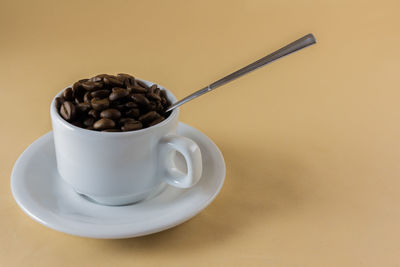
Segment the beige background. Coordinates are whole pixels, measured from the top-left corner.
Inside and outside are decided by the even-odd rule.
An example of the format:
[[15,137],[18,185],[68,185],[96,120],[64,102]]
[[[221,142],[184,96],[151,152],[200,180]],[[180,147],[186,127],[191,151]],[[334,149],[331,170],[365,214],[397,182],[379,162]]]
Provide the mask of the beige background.
[[[400,266],[400,163],[400,113],[399,106],[400,32],[399,1],[315,1],[227,1],[94,1],[88,4],[81,1],[1,1],[0,6],[0,117],[1,121],[0,156],[0,266]],[[125,240],[95,240],[71,236],[51,230],[33,221],[18,208],[10,193],[9,178],[14,161],[30,143],[51,129],[48,108],[50,101],[56,92],[76,80],[100,73],[126,72],[158,83],[172,90],[179,98],[309,32],[314,33],[318,40],[317,45],[279,61],[182,107],[181,120],[201,130],[214,140],[225,156],[227,167],[226,182],[220,194],[208,208],[191,220],[175,228],[149,236]]]

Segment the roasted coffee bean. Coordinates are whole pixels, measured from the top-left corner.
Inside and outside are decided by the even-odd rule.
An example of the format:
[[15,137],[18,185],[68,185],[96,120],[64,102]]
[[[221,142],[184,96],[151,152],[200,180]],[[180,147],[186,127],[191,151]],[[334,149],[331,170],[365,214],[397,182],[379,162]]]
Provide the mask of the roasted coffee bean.
[[100,117],[102,118],[106,118],[114,120],[119,119],[121,116],[121,112],[119,110],[115,109],[111,109],[113,108],[104,110],[100,113]]
[[87,92],[84,94],[83,101],[86,103],[90,103],[91,99],[92,99],[91,92]]
[[158,101],[161,101],[161,97],[158,95],[154,93],[148,93],[146,96],[151,99]]
[[110,86],[116,87],[123,86],[124,83],[116,78],[117,77],[108,76],[103,78],[104,83]]
[[163,113],[164,109],[163,105],[159,102],[157,102],[156,109],[155,110],[159,113]]
[[119,80],[122,84],[121,87],[123,87],[125,83],[126,78],[121,76],[117,76],[119,75],[115,76],[115,79]]
[[130,118],[124,117],[123,119],[122,117],[119,121],[120,124],[123,125],[126,123],[134,123],[138,121],[132,118]]
[[118,72],[117,77],[123,77],[125,79],[129,79],[134,80],[135,78],[131,75],[123,73],[119,73]]
[[153,111],[156,110],[157,104],[154,102],[150,102],[147,107],[148,112],[149,111]]
[[165,119],[164,117],[160,116],[160,117],[156,119],[147,125],[149,126],[149,127],[157,124],[161,122]]
[[79,90],[79,89],[83,89],[83,88],[80,82],[75,82],[72,87],[72,90],[73,92]]
[[133,102],[128,102],[124,104],[124,107],[129,108],[127,109],[134,108],[138,108],[139,107],[138,104],[137,104]]
[[121,127],[122,131],[129,131],[138,130],[142,128],[143,128],[143,126],[141,122],[137,121],[138,122],[128,122],[124,124],[125,125]]
[[74,121],[70,123],[77,127],[84,128],[84,124],[80,121]]
[[119,129],[105,129],[107,130],[102,130],[102,132],[121,132],[121,130]]
[[87,103],[80,103],[76,105],[76,107],[79,111],[82,115],[82,113],[86,113],[91,109],[91,105]]
[[88,112],[88,116],[89,115],[96,119],[100,118],[100,113],[96,110],[92,109]]
[[92,117],[90,117],[86,118],[83,122],[84,126],[89,127],[89,126],[93,126],[93,125],[95,121],[96,120]]
[[79,101],[77,102],[82,102],[83,100],[84,95],[86,92],[84,88],[80,86],[76,86],[78,87],[72,87],[72,88],[73,97],[77,100]]
[[109,96],[110,92],[111,91],[107,90],[103,89],[104,90],[99,90],[93,91],[89,94],[94,98],[105,98]]
[[136,83],[140,86],[146,89],[148,89],[148,87],[145,83],[141,81],[136,79]]
[[68,101],[72,101],[73,99],[73,94],[72,89],[73,88],[69,87],[65,89],[62,95],[63,95],[63,98]]
[[156,119],[160,117],[160,115],[158,113],[154,111],[151,111],[139,117],[139,121],[140,121],[146,124],[151,122]]
[[82,88],[84,88],[84,89],[89,91],[90,90],[94,89],[95,88],[94,83],[95,82],[87,81],[82,83],[81,84]]
[[89,81],[94,82],[99,82],[103,80],[103,78],[99,76],[95,76],[91,78],[90,77]]
[[114,107],[115,108],[119,106],[121,106],[125,103],[122,103],[121,99],[122,100],[121,98],[120,100],[112,101],[110,101],[110,107]]
[[132,76],[130,77],[126,77],[124,84],[127,89],[129,89],[129,87],[131,87],[136,84],[137,84],[134,77]]
[[160,90],[160,94],[161,98],[163,98],[167,99],[167,96],[166,91],[162,90],[161,92]]
[[94,77],[97,77],[104,79],[102,78],[107,77],[111,76],[108,74],[107,74],[99,74]]
[[76,104],[75,106],[77,110],[77,111],[79,114],[88,113],[91,108],[93,108],[89,105],[91,104],[85,103],[78,103],[80,104]]
[[88,81],[83,83],[82,82],[82,87],[87,90],[89,91],[94,89],[96,89],[94,88],[99,89],[103,87],[103,84],[99,82],[94,82]]
[[75,82],[72,87],[73,91],[77,90],[77,88],[83,88],[81,83],[78,81],[79,82]]
[[164,106],[162,107],[165,107],[165,109],[168,105],[168,100],[167,102],[166,98],[162,98],[160,103]]
[[95,98],[91,100],[91,105],[93,109],[100,111],[108,108],[110,104],[109,100],[107,98],[101,99],[97,99]]
[[128,89],[133,86],[131,85],[133,84],[131,79],[127,78],[124,80],[124,87],[127,88],[128,92],[130,93],[132,92]]
[[112,120],[107,118],[103,118],[101,119],[96,121],[93,125],[94,129],[98,130],[102,130],[114,128],[115,126],[115,122]]
[[125,115],[128,117],[136,118],[140,116],[140,110],[136,108],[132,108],[134,109],[131,109],[125,112]]
[[56,97],[55,100],[55,106],[57,110],[59,110],[62,104],[65,101],[64,98],[60,97]]
[[165,109],[170,105],[167,96],[166,91],[161,89],[155,84],[148,86],[143,82],[135,79],[132,75],[120,73],[115,76],[106,74],[100,74],[88,79],[82,79],[74,83],[73,86],[64,90],[60,97],[55,99],[55,106],[61,116],[72,124],[89,130],[106,131],[128,131],[140,129],[152,126],[164,120],[170,113],[165,113]]
[[117,105],[112,105],[112,107],[121,111],[127,110],[127,109],[124,104],[119,104]]
[[141,94],[133,94],[131,97],[132,100],[142,106],[148,106],[150,102],[146,97],[145,95]]
[[60,114],[65,120],[70,121],[74,120],[77,114],[75,106],[72,102],[68,101],[66,101],[61,105],[60,110]]
[[137,85],[135,86],[134,84],[133,86],[127,87],[127,89],[130,93],[134,93],[145,94],[147,91],[148,90],[144,88]]
[[112,101],[114,101],[125,97],[129,95],[129,93],[126,89],[122,88],[115,87],[114,89],[113,87],[111,94],[109,95],[109,99]]
[[118,74],[115,76],[114,75],[115,79],[116,79],[120,81],[124,84],[126,83],[124,82],[128,79],[129,79],[131,78],[122,73],[120,73]]
[[150,94],[154,93],[154,92],[157,87],[158,86],[154,84],[148,89],[148,93],[152,93]]

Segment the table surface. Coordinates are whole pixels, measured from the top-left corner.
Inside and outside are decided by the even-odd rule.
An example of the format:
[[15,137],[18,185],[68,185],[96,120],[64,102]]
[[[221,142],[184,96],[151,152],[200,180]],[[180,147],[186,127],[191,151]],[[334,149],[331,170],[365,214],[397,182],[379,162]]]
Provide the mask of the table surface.
[[[103,266],[400,266],[400,236],[400,181],[399,70],[400,66],[399,1],[302,0],[298,1],[117,1],[3,1],[0,11],[0,117],[1,121],[0,156],[0,266],[7,266]],[[180,98],[310,32],[314,33],[318,41],[317,45],[287,57],[181,107],[181,120],[201,130],[219,146],[226,160],[227,170],[226,182],[220,194],[210,206],[188,222],[169,230],[148,236],[123,240],[97,240],[72,236],[49,229],[32,220],[20,210],[11,195],[9,180],[13,164],[28,145],[51,129],[48,111],[50,100],[61,89],[76,80],[100,73],[125,72],[158,83],[171,90]]]

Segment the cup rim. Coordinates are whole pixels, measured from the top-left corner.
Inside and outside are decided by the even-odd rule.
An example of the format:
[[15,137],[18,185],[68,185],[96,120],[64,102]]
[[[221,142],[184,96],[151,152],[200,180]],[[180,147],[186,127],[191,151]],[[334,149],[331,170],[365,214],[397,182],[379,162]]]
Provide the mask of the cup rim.
[[[56,109],[55,104],[55,99],[61,95],[64,90],[71,86],[67,86],[55,95],[50,105],[50,114],[51,118],[56,120],[62,124],[62,125],[70,130],[74,131],[79,133],[92,135],[111,136],[115,137],[116,136],[139,135],[148,133],[162,127],[166,125],[179,115],[179,108],[173,109],[170,115],[163,121],[159,123],[149,127],[143,129],[131,131],[121,132],[105,132],[90,130],[76,126],[65,120],[59,113]],[[165,90],[167,93],[168,99],[174,102],[177,101],[176,97],[169,90],[158,84],[157,85],[159,88]],[[154,83],[140,79],[136,79],[142,82],[149,86],[153,85]]]

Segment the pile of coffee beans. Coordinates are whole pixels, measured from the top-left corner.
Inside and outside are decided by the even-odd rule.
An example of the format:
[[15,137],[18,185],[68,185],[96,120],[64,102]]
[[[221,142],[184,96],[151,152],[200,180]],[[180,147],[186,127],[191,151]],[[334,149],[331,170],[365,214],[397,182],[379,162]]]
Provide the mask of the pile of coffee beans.
[[161,122],[170,114],[165,112],[166,108],[170,105],[165,90],[162,90],[155,84],[150,87],[128,74],[121,73],[116,75],[101,74],[88,79],[84,79],[80,80],[64,90],[60,97],[55,98],[56,108],[61,116],[67,121],[76,126],[91,130],[110,132],[132,131],[149,127]]

